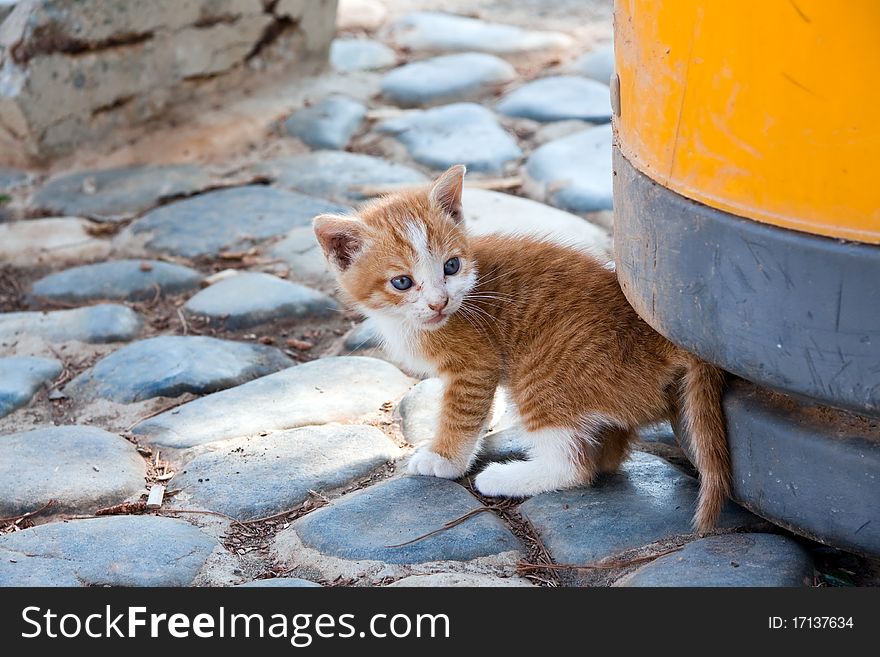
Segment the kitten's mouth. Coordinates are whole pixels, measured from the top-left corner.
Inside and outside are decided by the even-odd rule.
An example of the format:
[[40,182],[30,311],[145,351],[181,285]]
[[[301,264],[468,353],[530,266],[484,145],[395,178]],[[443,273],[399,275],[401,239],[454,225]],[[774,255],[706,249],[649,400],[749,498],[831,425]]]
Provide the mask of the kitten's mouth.
[[448,316],[442,312],[438,312],[435,316],[425,322],[426,324],[431,325],[435,325],[440,323],[444,321]]

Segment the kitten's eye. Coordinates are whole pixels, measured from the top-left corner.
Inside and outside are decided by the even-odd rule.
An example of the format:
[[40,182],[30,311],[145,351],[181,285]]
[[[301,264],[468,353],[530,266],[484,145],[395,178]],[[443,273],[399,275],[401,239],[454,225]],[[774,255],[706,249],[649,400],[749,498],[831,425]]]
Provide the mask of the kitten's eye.
[[448,260],[444,265],[444,275],[455,275],[460,269],[460,261],[458,257],[455,257]]
[[412,287],[413,283],[412,279],[408,276],[399,276],[394,278],[390,282],[394,288],[400,291],[404,291]]

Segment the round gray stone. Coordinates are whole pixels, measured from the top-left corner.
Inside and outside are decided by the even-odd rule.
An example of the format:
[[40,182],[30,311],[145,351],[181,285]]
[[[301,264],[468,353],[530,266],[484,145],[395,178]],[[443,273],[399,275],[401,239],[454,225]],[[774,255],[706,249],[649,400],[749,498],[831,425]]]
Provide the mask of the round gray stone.
[[608,86],[589,79],[575,76],[554,76],[536,80],[522,86],[506,95],[497,105],[498,111],[508,116],[524,118],[546,122],[573,119],[579,119],[596,123],[611,121],[610,91]]
[[30,312],[0,313],[0,341],[11,341],[23,336],[37,336],[54,342],[77,341],[89,343],[105,343],[131,340],[139,335],[143,327],[143,322],[133,310],[124,306],[112,304],[101,304],[76,309],[47,312]]
[[321,491],[339,487],[365,476],[384,463],[399,457],[399,450],[390,439],[374,427],[351,425],[328,425],[307,427],[250,438],[233,439],[225,442],[214,451],[198,456],[187,464],[181,474],[174,478],[172,486],[186,490],[193,504],[243,520],[262,517],[294,507],[308,498],[310,490]]
[[269,247],[268,254],[273,258],[285,262],[290,268],[289,277],[308,284],[329,285],[335,283],[335,279],[311,226],[303,226],[292,230],[282,239]]
[[611,78],[615,72],[615,61],[613,44],[608,44],[600,47],[582,56],[575,61],[572,66],[572,71],[601,83],[608,85]]
[[402,432],[407,441],[414,445],[419,445],[433,440],[437,432],[440,416],[444,386],[441,378],[427,378],[420,382],[405,395],[395,409],[395,415],[400,418]]
[[471,511],[480,508],[481,504],[461,486],[452,481],[431,477],[405,477],[378,484],[343,498],[295,521],[292,527],[303,544],[325,555],[351,560],[373,560],[395,564],[409,564],[436,561],[464,561],[521,549],[519,542],[497,517],[488,512],[478,514],[450,529],[402,547],[387,547],[405,542],[437,529]]
[[182,520],[155,516],[113,516],[100,518],[49,523],[0,537],[0,586],[187,586],[192,582],[218,543],[194,526]]
[[[604,477],[594,486],[540,494],[521,504],[520,511],[534,526],[557,562],[568,564],[588,564],[626,550],[646,545],[666,537],[693,533],[691,523],[696,504],[698,482],[657,456],[636,452],[622,467],[619,473]],[[732,503],[728,503],[718,523],[720,529],[755,525],[759,519]]]
[[342,96],[330,96],[311,106],[298,110],[284,122],[284,128],[287,134],[298,138],[311,147],[316,148],[339,150],[344,148],[362,123],[366,113],[366,107],[358,101]]
[[280,577],[278,578],[273,578],[257,580],[250,582],[238,585],[238,587],[255,588],[277,588],[275,587],[292,588],[319,587],[322,585],[304,579],[296,578],[288,578]]
[[145,462],[132,444],[120,437],[96,427],[78,426],[52,426],[0,436],[0,516],[11,516],[39,509],[51,499],[57,501],[51,508],[51,512],[87,513],[108,505],[121,502],[145,489]]
[[480,463],[499,462],[518,460],[524,460],[528,458],[528,451],[523,446],[521,437],[523,428],[514,426],[495,430],[485,435],[480,446],[479,461],[475,468],[480,468]]
[[9,357],[0,359],[0,418],[27,404],[41,387],[53,381],[61,372],[63,368],[61,363],[53,359],[34,357]]
[[398,46],[414,51],[448,52],[477,51],[505,54],[523,53],[541,50],[566,48],[572,44],[572,38],[559,32],[535,31],[507,25],[487,22],[478,19],[437,12],[416,12],[404,16],[393,23],[387,33],[388,38]]
[[297,193],[258,185],[251,185],[214,191],[155,209],[133,223],[129,229],[132,235],[146,234],[146,248],[188,257],[215,255],[224,250],[248,248],[260,241],[282,235],[297,226],[310,225],[313,216],[325,212],[347,212],[348,208]]
[[250,344],[199,336],[161,336],[136,342],[120,348],[96,363],[93,367],[76,377],[65,389],[67,396],[81,400],[99,397],[120,403],[132,403],[160,396],[175,397],[187,392],[199,394],[209,393],[231,387],[294,365],[293,361],[276,348],[258,344]]
[[51,274],[36,281],[32,288],[32,296],[55,301],[74,303],[103,299],[110,300],[143,300],[155,297],[157,290],[165,294],[175,294],[198,288],[203,276],[196,270],[180,265],[154,260],[119,260],[75,267]]
[[455,164],[465,164],[471,171],[497,173],[501,172],[506,164],[520,158],[522,153],[514,138],[500,126],[491,112],[483,107],[473,103],[457,103],[417,112],[379,123],[377,131],[394,135],[408,149],[409,153],[417,162],[435,169],[445,169]]
[[317,291],[302,285],[286,281],[269,274],[258,272],[244,272],[220,281],[194,295],[183,307],[186,313],[207,318],[211,324],[220,325],[228,329],[240,329],[279,319],[296,319],[310,317],[328,317],[338,311],[339,305],[335,300]]
[[349,422],[378,411],[384,403],[398,400],[412,385],[414,381],[386,361],[362,357],[331,357],[309,362],[188,403],[142,422],[134,427],[133,433],[144,441],[167,447],[184,448],[220,440],[257,434],[262,431],[280,430],[333,422]]
[[678,446],[674,431],[669,421],[656,424],[644,427],[638,431],[639,438],[648,443],[661,443],[672,446]]
[[612,209],[612,177],[611,156],[612,130],[609,124],[588,129],[548,143],[535,150],[528,158],[525,169],[527,179],[525,187],[531,196],[561,208],[574,212],[587,213]]
[[356,203],[365,200],[366,196],[356,189],[361,185],[416,185],[429,182],[425,176],[412,168],[367,155],[344,152],[320,151],[315,153],[281,158],[261,164],[254,168],[254,172],[274,179],[277,185],[311,195],[342,203]]
[[70,173],[49,180],[33,196],[31,204],[40,211],[57,215],[80,216],[106,221],[118,221],[129,218],[156,206],[165,199],[191,194],[207,188],[212,184],[211,176],[203,169],[194,165],[172,165],[168,166],[137,166]]
[[516,77],[516,72],[510,64],[497,57],[483,53],[463,53],[437,57],[408,64],[386,73],[382,81],[382,92],[389,100],[402,107],[412,107],[466,100],[474,100],[492,93]]
[[381,347],[382,343],[381,339],[376,331],[372,328],[368,322],[363,322],[350,330],[345,336],[343,343],[343,348],[350,352],[377,348]]
[[680,551],[659,558],[618,580],[613,586],[636,587],[790,587],[813,586],[814,566],[808,553],[792,539],[782,535],[753,533],[742,533],[707,537],[688,544]]
[[610,261],[611,239],[607,231],[575,215],[529,199],[496,191],[470,188],[465,188],[463,195],[463,209],[469,234],[476,235],[503,234],[513,236],[525,235],[554,241],[565,245],[574,246],[605,261]]
[[[27,184],[33,180],[33,175],[25,171],[0,167],[0,193],[11,191],[23,186]],[[2,8],[0,8],[0,22],[2,22]]]
[[380,42],[369,39],[347,38],[337,38],[332,41],[330,51],[330,63],[337,71],[346,72],[376,70],[395,65],[397,61],[397,55],[392,49]]

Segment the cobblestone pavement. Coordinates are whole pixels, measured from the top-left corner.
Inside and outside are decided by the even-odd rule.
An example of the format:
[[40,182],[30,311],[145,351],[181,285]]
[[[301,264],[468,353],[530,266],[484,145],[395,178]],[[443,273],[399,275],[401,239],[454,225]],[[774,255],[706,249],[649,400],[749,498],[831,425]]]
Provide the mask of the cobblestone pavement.
[[[0,171],[0,518],[0,585],[276,585],[511,586],[804,585],[858,582],[868,568],[863,561],[785,534],[731,503],[715,536],[698,537],[689,530],[697,483],[668,426],[652,428],[622,472],[589,488],[545,494],[521,501],[489,500],[476,494],[469,476],[457,482],[404,475],[406,459],[436,426],[440,381],[418,381],[387,360],[367,327],[340,305],[309,225],[315,213],[346,209],[380,191],[423,182],[450,164],[464,162],[471,173],[464,206],[473,232],[524,231],[553,235],[608,259],[610,251],[610,13],[592,2],[583,23],[564,33],[564,14],[580,3],[548,3],[552,10],[516,27],[499,23],[501,3],[486,3],[488,19],[404,10],[408,2],[344,1],[330,72],[271,121],[257,111],[259,142],[229,155],[149,160],[149,164],[112,166],[120,157],[94,158],[90,170]],[[485,438],[481,462],[528,457],[517,446],[517,427],[499,400],[497,417]],[[148,509],[147,492],[166,488],[161,506]]]

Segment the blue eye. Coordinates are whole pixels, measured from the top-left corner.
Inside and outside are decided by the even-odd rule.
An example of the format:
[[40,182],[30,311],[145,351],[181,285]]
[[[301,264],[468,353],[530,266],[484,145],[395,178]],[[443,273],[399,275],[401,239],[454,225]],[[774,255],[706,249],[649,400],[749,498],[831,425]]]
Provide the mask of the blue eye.
[[413,283],[412,279],[408,276],[399,276],[394,278],[390,282],[394,288],[400,291],[404,291],[412,287]]
[[460,261],[458,257],[455,257],[448,260],[444,265],[444,275],[455,275],[460,269]]

